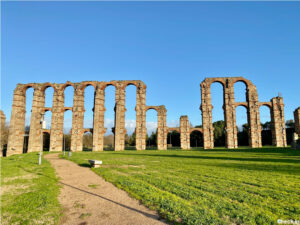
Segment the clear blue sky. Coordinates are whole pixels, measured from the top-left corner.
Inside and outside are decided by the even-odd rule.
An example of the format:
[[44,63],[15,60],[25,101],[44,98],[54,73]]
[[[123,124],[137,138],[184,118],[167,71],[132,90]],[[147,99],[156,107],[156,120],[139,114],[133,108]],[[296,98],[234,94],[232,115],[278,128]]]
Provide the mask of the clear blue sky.
[[[17,83],[40,82],[49,81],[59,83],[69,81],[78,82],[86,80],[95,80],[99,81],[140,79],[147,84],[147,97],[146,101],[148,105],[166,105],[168,121],[169,126],[178,124],[180,115],[188,115],[193,125],[201,124],[200,99],[200,83],[205,77],[224,76],[243,76],[251,80],[257,87],[260,101],[268,101],[281,92],[284,98],[286,119],[293,119],[293,110],[300,105],[300,2],[130,2],[1,2],[2,35],[1,46],[1,106],[9,121],[11,110],[13,91]],[[214,109],[213,120],[223,119],[221,87],[217,84],[212,87]],[[134,106],[135,102],[135,87],[129,87],[126,102],[127,111],[126,118],[129,122],[135,120]],[[107,118],[113,119],[113,103],[114,93],[112,88],[107,91]],[[93,88],[88,88],[86,97],[87,119],[84,126],[89,126],[87,121],[91,120],[92,94]],[[237,112],[238,124],[246,122],[246,111],[238,108]],[[238,84],[235,91],[243,97],[236,100],[244,100],[244,85]],[[270,118],[267,109],[261,109],[262,123]],[[155,112],[148,112],[147,121],[155,121]]]

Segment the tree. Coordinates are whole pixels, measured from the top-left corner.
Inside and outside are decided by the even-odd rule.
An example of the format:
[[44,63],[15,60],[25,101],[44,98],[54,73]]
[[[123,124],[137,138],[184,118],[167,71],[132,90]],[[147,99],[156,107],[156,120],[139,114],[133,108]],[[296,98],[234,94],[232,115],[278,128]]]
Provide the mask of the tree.
[[225,122],[222,120],[218,121],[217,121],[213,123],[214,131],[214,145],[217,146],[225,146]]
[[292,120],[287,120],[286,123],[286,127],[289,128],[294,128],[295,127],[295,123],[294,120],[290,119]]
[[242,129],[239,129],[238,132],[237,137],[238,135],[238,145],[241,146],[247,146],[249,145],[248,134],[249,126],[247,123],[242,125]]
[[157,133],[152,132],[150,136],[151,137],[145,137],[147,138],[146,141],[146,145],[149,146],[153,146],[157,145]]
[[136,144],[136,134],[134,131],[131,136],[128,137],[127,144],[130,146],[135,146]]

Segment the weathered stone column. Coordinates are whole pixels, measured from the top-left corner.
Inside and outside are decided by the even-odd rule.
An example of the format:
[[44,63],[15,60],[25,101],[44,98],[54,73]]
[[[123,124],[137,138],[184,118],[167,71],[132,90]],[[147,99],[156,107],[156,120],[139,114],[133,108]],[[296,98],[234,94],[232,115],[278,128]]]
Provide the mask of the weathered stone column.
[[271,129],[273,130],[272,141],[273,145],[279,147],[285,147],[287,146],[286,135],[285,123],[284,114],[284,109],[283,98],[281,97],[275,97],[271,99],[272,106],[271,119]]
[[146,105],[146,85],[145,85],[141,82],[140,82],[138,87],[137,88],[137,94],[136,109],[135,107],[136,113],[136,130],[135,128],[136,136],[136,150],[145,150],[146,148],[146,109],[145,111]]
[[188,116],[181,116],[180,119],[180,139],[181,149],[190,149],[190,127],[189,123]]
[[4,137],[5,135],[4,130],[5,132],[5,124],[6,118],[4,113],[1,109],[0,111],[0,140],[1,138],[0,143],[0,157],[4,156],[3,155]]
[[232,149],[233,148],[237,148],[238,146],[237,136],[236,115],[235,105],[234,88],[233,84],[228,84],[228,79],[225,86],[224,87],[224,107],[223,105],[225,123],[226,127],[225,129],[226,141],[226,148]]
[[83,136],[84,110],[84,94],[83,85],[79,83],[78,82],[75,86],[73,104],[72,119],[71,140],[71,151],[82,151],[82,142]]
[[249,105],[247,113],[248,117],[249,129],[248,133],[249,135],[249,143],[250,147],[255,148],[257,148],[262,147],[261,136],[261,128],[259,111],[258,96],[256,89],[257,88],[253,85],[247,87],[247,100]]
[[34,90],[32,107],[31,114],[30,128],[29,137],[28,148],[28,152],[37,152],[41,150],[41,135],[43,135],[41,128],[41,122],[40,124],[41,117],[41,113],[44,113],[43,110],[45,103],[45,94],[43,89],[42,91],[42,86],[37,84]]
[[114,150],[116,151],[120,151],[125,149],[125,136],[126,132],[125,127],[125,110],[126,112],[125,103],[125,90],[126,86],[121,82],[117,82],[116,86],[115,99],[115,120],[114,139]]
[[105,85],[102,83],[98,83],[98,84],[95,91],[94,112],[93,129],[93,151],[103,151],[104,143],[104,135],[106,131],[104,127],[105,104]]
[[298,107],[294,112],[295,129],[295,134],[296,132],[299,136],[300,134],[300,107]]
[[167,150],[167,139],[168,129],[166,123],[166,111],[167,111],[164,105],[160,106],[159,107],[158,112],[158,116],[157,123],[158,121],[157,136],[157,146],[158,150]]
[[203,133],[204,145],[204,149],[213,149],[214,147],[214,132],[212,120],[212,108],[213,108],[211,104],[211,95],[210,88],[206,82],[202,82],[200,86],[201,86],[201,104],[200,108],[202,112],[202,117]]
[[24,137],[25,129],[25,124],[26,102],[26,91],[23,86],[23,85],[18,84],[14,91],[12,107],[9,130],[8,142],[7,151],[7,156],[13,155],[16,154],[22,154],[23,150]]
[[52,117],[51,121],[50,150],[51,151],[62,151],[63,147],[63,133],[64,113],[64,89],[62,89],[62,85],[57,85],[53,95]]

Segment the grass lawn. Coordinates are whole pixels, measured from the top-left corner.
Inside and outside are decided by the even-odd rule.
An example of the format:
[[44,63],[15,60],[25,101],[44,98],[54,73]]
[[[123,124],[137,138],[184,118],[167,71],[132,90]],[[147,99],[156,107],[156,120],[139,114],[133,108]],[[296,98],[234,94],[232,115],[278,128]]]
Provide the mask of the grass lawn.
[[1,158],[1,208],[2,224],[20,224],[24,225],[45,224],[57,224],[62,211],[57,198],[59,193],[58,179],[56,178],[54,169],[51,166],[46,160],[43,160],[41,166],[38,165],[38,153],[29,153],[25,154],[19,155]]
[[112,152],[83,152],[73,153],[71,160],[82,166],[89,166],[87,159],[94,159],[103,160],[103,166],[97,169],[93,168],[95,172],[141,201],[147,206],[158,211],[160,215],[170,221],[186,224],[276,224],[278,219],[289,219],[300,220],[300,151],[292,150],[288,148],[274,148],[252,149],[243,148],[236,150],[219,149],[211,150],[196,150],[184,151],[180,150],[160,151],[134,151]]

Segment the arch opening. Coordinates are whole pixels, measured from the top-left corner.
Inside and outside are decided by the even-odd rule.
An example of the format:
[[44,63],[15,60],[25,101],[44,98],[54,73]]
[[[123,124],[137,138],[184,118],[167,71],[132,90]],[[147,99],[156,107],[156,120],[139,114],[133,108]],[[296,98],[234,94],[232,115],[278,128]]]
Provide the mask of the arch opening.
[[245,82],[243,81],[238,81],[234,83],[234,94],[235,102],[246,102],[247,100],[246,96],[247,94],[247,86]]
[[44,119],[46,123],[46,128],[47,129],[43,130],[43,151],[49,151],[50,149],[50,135],[51,135],[50,131],[51,127],[52,113],[51,111],[46,111],[44,117]]
[[66,110],[64,113],[63,131],[63,144],[62,142],[63,150],[66,151],[70,151],[71,145],[71,138],[72,120],[72,111],[70,110]]
[[45,96],[45,107],[50,108],[52,107],[53,103],[54,88],[50,86],[46,87],[46,88],[44,92]]
[[146,112],[146,128],[147,132],[146,139],[146,149],[149,150],[156,150],[157,148],[157,113],[156,109],[152,108],[149,108]]
[[88,131],[86,131],[85,133],[84,131],[83,138],[82,136],[83,140],[82,151],[92,151],[93,143],[93,136],[92,132]]
[[215,82],[211,84],[211,103],[213,107],[212,112],[212,117],[214,132],[214,146],[219,147],[224,147],[225,145],[225,123],[223,106],[224,104],[224,85],[219,82]]
[[64,92],[64,106],[67,107],[72,107],[73,105],[74,89],[74,87],[70,85],[69,85],[65,87]]
[[195,130],[191,132],[190,135],[190,144],[191,148],[196,148],[203,147],[203,133],[197,130]]
[[104,122],[104,127],[106,128],[106,132],[104,138],[104,150],[113,150],[114,148],[114,136],[115,116],[115,110],[114,112],[115,106],[115,94],[116,90],[115,86],[109,84],[109,85],[106,86],[105,91],[105,101],[104,105],[105,105]]
[[236,107],[236,124],[238,132],[237,135],[238,142],[238,146],[249,146],[249,127],[248,122],[247,109],[245,106],[241,105]]
[[259,109],[260,114],[261,130],[262,145],[264,146],[268,145],[272,145],[272,139],[271,122],[271,111],[270,107],[269,107],[265,105],[261,105]]
[[125,91],[125,106],[126,110],[125,115],[125,127],[126,131],[125,140],[125,149],[132,150],[134,150],[136,145],[136,136],[135,132],[136,124],[136,113],[135,109],[136,105],[137,91],[135,84],[133,84],[129,83],[126,88]]
[[84,90],[84,110],[85,108],[84,116],[84,123],[83,127],[92,129],[93,127],[94,110],[95,92],[95,88],[91,85],[87,85]]
[[31,112],[33,100],[34,89],[31,87],[27,87],[27,88],[25,91],[25,111],[26,109],[25,116],[24,138],[23,143],[23,153],[27,153],[28,151],[29,136],[30,128]]
[[167,148],[170,149],[179,149],[180,147],[180,133],[178,131],[172,130],[174,131],[168,131],[167,140]]

